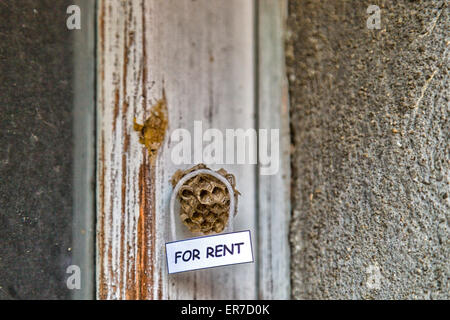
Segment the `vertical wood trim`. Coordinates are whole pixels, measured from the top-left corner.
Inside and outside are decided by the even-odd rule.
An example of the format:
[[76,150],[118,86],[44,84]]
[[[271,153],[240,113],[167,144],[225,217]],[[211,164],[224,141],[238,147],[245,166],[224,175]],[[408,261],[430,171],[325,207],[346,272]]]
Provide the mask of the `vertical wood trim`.
[[73,79],[74,91],[73,129],[74,135],[73,156],[73,183],[74,189],[73,200],[73,249],[72,264],[79,266],[81,271],[81,289],[72,291],[72,297],[77,300],[84,299],[91,299],[95,297],[95,279],[94,275],[95,265],[94,257],[95,248],[94,244],[95,234],[95,198],[94,193],[95,181],[95,30],[95,2],[90,0],[78,0],[74,3],[79,6],[82,12],[81,29],[74,31],[74,75]]
[[98,79],[97,92],[98,96],[97,113],[98,142],[97,195],[97,296],[101,299],[154,299],[153,285],[154,249],[154,235],[151,222],[155,216],[153,201],[155,166],[150,163],[148,154],[136,140],[133,130],[133,119],[139,113],[143,119],[150,111],[151,101],[148,95],[149,85],[146,81],[147,69],[145,62],[145,38],[144,19],[145,1],[99,1],[98,16]]
[[287,4],[285,0],[257,0],[258,19],[257,32],[258,90],[258,124],[260,129],[280,129],[280,165],[278,173],[274,175],[259,175],[258,195],[259,205],[258,227],[259,233],[259,287],[258,298],[263,299],[290,299],[290,253],[288,237],[289,232],[290,210],[290,148],[288,90],[285,68],[284,45],[284,37],[285,21],[287,14]]

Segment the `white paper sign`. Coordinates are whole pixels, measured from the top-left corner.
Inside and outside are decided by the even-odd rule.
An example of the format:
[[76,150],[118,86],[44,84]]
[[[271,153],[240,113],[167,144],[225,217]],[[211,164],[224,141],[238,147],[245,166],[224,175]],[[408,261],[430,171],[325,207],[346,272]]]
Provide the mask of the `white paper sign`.
[[207,268],[235,264],[254,262],[252,248],[250,230],[237,232],[208,236],[206,236],[166,243],[166,253],[168,269],[168,274]]

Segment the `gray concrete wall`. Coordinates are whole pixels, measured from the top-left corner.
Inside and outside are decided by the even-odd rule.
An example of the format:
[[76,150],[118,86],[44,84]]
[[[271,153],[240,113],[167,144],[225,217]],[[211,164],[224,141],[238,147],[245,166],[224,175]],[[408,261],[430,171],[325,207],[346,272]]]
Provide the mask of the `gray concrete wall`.
[[[289,7],[287,58],[291,105],[293,196],[293,219],[291,224],[292,276],[292,298],[440,299],[449,299],[449,198],[449,96],[448,77],[449,13],[444,1],[412,1],[400,0],[378,1],[322,1],[290,0]],[[370,30],[366,28],[367,8],[371,3],[381,7],[381,30]]]
[[0,204],[0,299],[68,299],[71,293],[66,286],[66,267],[72,264],[72,144],[73,136],[72,127],[73,89],[72,39],[70,31],[66,27],[66,10],[69,1],[54,1],[50,0],[30,1],[0,1]]

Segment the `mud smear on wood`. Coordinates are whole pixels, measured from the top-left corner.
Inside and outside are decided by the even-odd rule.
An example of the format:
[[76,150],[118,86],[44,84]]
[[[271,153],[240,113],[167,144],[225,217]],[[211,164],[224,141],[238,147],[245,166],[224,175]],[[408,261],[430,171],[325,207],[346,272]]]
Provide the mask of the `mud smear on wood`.
[[150,159],[151,164],[153,165],[156,159],[158,150],[162,144],[164,140],[165,134],[168,124],[167,108],[167,104],[165,94],[163,90],[163,98],[158,101],[150,110],[150,115],[145,121],[143,125],[138,124],[134,118],[134,130],[140,133],[139,142],[145,145],[149,153]]

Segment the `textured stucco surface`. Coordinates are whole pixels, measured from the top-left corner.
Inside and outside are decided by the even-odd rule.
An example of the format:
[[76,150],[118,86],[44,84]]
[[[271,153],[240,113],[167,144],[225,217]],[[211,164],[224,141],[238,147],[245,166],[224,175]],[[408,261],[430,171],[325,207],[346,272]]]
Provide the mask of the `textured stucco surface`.
[[71,264],[72,218],[72,75],[72,37],[66,27],[66,16],[67,1],[54,1],[50,0],[22,1],[0,1],[0,201],[0,299],[61,299],[71,297],[66,285],[66,267]]
[[[449,13],[444,1],[409,1],[403,0],[375,1],[323,1],[291,0],[289,6],[287,57],[291,110],[293,190],[293,217],[291,225],[292,279],[292,297],[296,299],[311,298],[362,299],[449,299],[449,293],[449,138],[449,94],[448,79]],[[381,30],[366,29],[367,8],[371,3],[381,7]],[[368,270],[379,270],[379,287],[370,285],[371,275]]]

